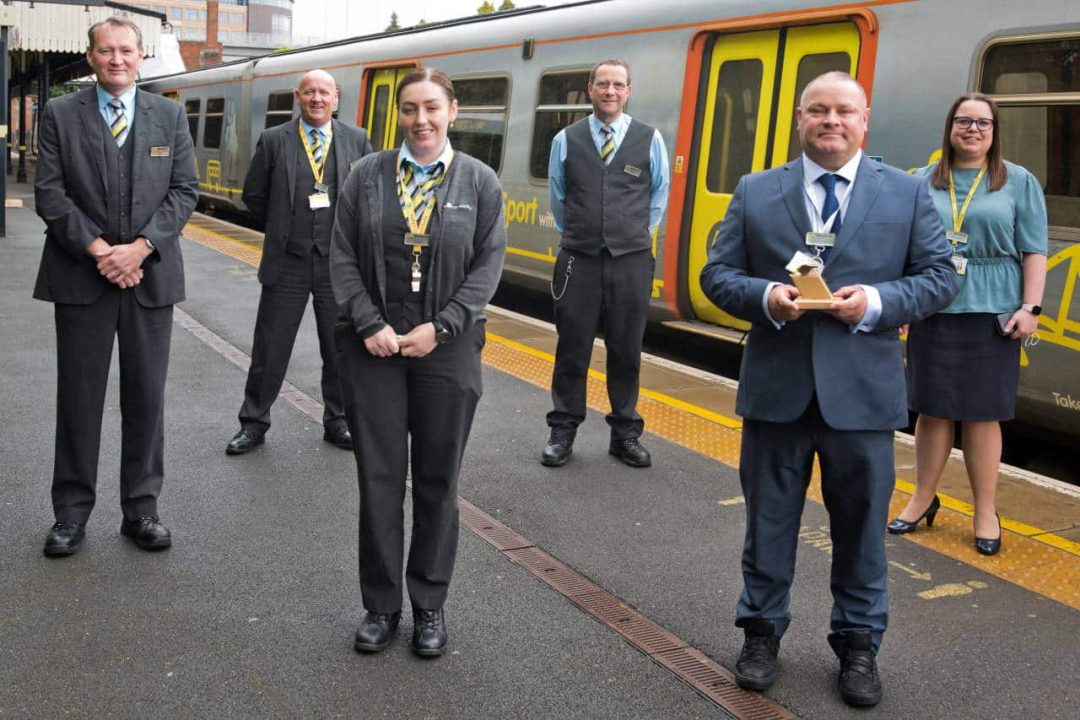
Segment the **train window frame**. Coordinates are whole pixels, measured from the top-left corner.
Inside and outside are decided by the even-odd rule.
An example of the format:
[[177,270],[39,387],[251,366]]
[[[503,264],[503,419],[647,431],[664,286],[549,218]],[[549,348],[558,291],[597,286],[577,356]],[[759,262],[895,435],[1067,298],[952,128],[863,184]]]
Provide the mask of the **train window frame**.
[[[202,110],[202,98],[191,98],[184,101],[185,112],[193,145],[198,147],[198,140],[199,122]],[[190,109],[194,104],[194,112]]]
[[[543,165],[544,172],[542,176],[535,173],[534,162],[537,158],[539,117],[542,113],[555,113],[564,112],[573,114],[583,111],[585,118],[594,111],[591,102],[576,104],[567,103],[557,104],[547,104],[541,103],[544,81],[549,78],[568,75],[585,75],[585,81],[582,85],[582,90],[587,101],[588,96],[587,89],[588,76],[593,66],[576,66],[563,68],[554,68],[542,73],[537,80],[533,114],[533,122],[527,161],[528,178],[530,183],[543,186],[548,184],[547,167],[548,163],[546,158]],[[548,143],[546,157],[550,157],[550,144],[559,131],[578,121],[578,117],[555,130]]]
[[[483,74],[481,75],[462,75],[452,77],[458,102],[458,115],[455,125],[464,125],[470,118],[462,116],[472,114],[493,116],[501,113],[501,124],[499,130],[499,146],[495,164],[489,163],[490,158],[481,157],[464,146],[460,147],[461,143],[451,142],[454,149],[460,149],[491,167],[497,175],[501,175],[506,149],[506,136],[513,85],[511,76],[507,74]],[[461,96],[457,91],[461,85],[475,81],[501,81],[503,85],[503,102],[471,105],[463,104]],[[452,136],[456,133],[453,126],[447,133]]]
[[[212,150],[220,150],[222,141],[224,120],[227,102],[224,96],[206,98],[202,135],[202,148]],[[220,101],[220,111],[211,109],[211,105]]]
[[[1002,115],[1010,115],[1020,108],[1027,112],[1042,110],[1048,113],[1055,108],[1072,108],[1072,112],[1080,113],[1080,90],[1015,92],[1011,93],[985,92],[984,86],[990,79],[987,74],[987,61],[994,50],[1009,45],[1028,45],[1065,40],[1080,40],[1080,32],[1073,30],[1004,35],[988,39],[978,50],[975,56],[972,88],[984,92],[996,102]],[[1050,240],[1080,242],[1080,196],[1050,194],[1047,199]],[[1076,217],[1075,221],[1065,225],[1055,225],[1054,204],[1050,197],[1064,198],[1062,214],[1069,213],[1068,204],[1077,206],[1066,217]],[[1039,167],[1036,163],[1027,169],[1033,172],[1045,188],[1048,181],[1045,172],[1040,174]],[[1067,166],[1057,174],[1067,179],[1071,176]],[[1026,166],[1023,158],[1015,155],[1009,159]],[[1080,169],[1080,157],[1075,162]]]
[[[264,130],[291,122],[293,118],[294,106],[295,106],[293,90],[279,90],[275,91],[270,91],[267,95],[267,99],[266,110],[264,118]],[[288,103],[288,109],[287,114],[284,108],[276,108],[272,107],[272,100],[286,98]],[[274,122],[270,122],[273,118]]]

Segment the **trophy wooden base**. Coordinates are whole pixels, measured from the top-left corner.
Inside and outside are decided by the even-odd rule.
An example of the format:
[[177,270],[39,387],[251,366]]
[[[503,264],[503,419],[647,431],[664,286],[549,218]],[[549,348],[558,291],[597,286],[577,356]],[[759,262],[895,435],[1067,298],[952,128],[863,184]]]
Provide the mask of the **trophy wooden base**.
[[830,309],[832,301],[832,294],[821,275],[817,274],[792,274],[791,277],[793,282],[800,291],[800,297],[795,300],[796,305],[803,310],[813,310]]

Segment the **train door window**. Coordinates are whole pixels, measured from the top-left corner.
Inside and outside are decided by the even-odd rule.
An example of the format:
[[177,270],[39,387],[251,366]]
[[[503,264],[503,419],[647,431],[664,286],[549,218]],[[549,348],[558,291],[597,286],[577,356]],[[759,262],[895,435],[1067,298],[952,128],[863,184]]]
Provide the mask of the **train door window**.
[[201,107],[201,99],[193,99],[185,101],[185,108],[189,129],[193,144],[197,144],[198,136],[198,130],[199,118]]
[[282,91],[270,93],[268,97],[265,124],[266,129],[287,123],[292,119],[292,114],[294,102],[294,96],[292,91]]
[[984,52],[979,87],[982,92],[993,97],[999,106],[1003,157],[1025,167],[1035,175],[1045,191],[1051,238],[1080,241],[1080,35],[1069,36],[1040,37],[1023,40],[1011,40],[992,45]]
[[821,53],[803,56],[799,61],[793,97],[791,129],[788,145],[788,161],[792,160],[801,153],[801,149],[798,138],[797,117],[795,110],[800,103],[802,94],[808,84],[815,78],[828,72],[837,71],[850,72],[852,67],[852,57],[846,53],[839,52],[835,53]]
[[460,78],[453,80],[458,103],[458,115],[453,127],[449,129],[448,135],[452,146],[486,163],[498,174],[501,168],[509,92],[509,80],[505,78]]
[[534,179],[547,180],[548,168],[551,145],[556,134],[562,129],[587,116],[593,110],[587,94],[589,71],[576,71],[547,74],[541,77],[535,115],[530,164],[530,174]]
[[225,103],[225,98],[208,98],[206,105],[206,113],[203,130],[203,147],[207,149],[219,149],[221,145],[222,132],[224,119]]
[[370,71],[370,83],[365,105],[364,117],[365,121],[364,125],[374,149],[392,149],[401,143],[401,133],[397,125],[397,110],[394,100],[398,84],[407,74],[415,69],[412,65],[398,68],[379,69]]
[[706,186],[713,193],[732,193],[739,179],[752,170],[764,67],[759,59],[741,60],[733,60],[723,63],[717,81],[709,157],[715,160],[706,164]]

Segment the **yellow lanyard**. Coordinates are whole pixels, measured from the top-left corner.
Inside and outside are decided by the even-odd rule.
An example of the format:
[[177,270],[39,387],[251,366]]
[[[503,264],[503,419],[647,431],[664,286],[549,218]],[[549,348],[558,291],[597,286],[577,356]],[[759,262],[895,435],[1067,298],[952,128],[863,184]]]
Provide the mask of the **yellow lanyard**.
[[332,136],[329,132],[325,134],[326,138],[323,148],[323,154],[321,159],[317,164],[314,157],[313,148],[309,141],[308,136],[304,131],[302,122],[298,122],[298,132],[302,142],[316,183],[321,184],[323,179],[323,175],[329,152]]
[[950,170],[949,189],[952,212],[953,232],[960,233],[966,213],[978,187],[986,172],[988,166],[984,164],[976,176],[964,202],[962,207],[958,210],[953,175]]
[[[449,165],[452,160],[452,154],[446,164],[440,176],[429,186],[431,191],[425,203],[422,215],[419,222],[416,218],[416,200],[409,191],[404,167],[398,174],[398,193],[401,203],[403,214],[411,233],[415,235],[424,235],[429,225],[436,201],[434,189],[439,186],[449,171]],[[411,170],[412,174],[415,178],[415,170]],[[414,247],[415,252],[419,252],[418,248]]]

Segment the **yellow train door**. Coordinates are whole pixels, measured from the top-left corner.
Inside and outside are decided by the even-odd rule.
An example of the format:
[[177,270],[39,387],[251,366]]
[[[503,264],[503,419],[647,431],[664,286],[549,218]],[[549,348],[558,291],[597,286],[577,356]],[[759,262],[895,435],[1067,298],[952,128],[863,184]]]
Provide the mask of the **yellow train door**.
[[692,209],[685,266],[688,296],[695,318],[739,329],[746,329],[750,325],[719,310],[702,292],[699,275],[706,261],[713,227],[723,219],[740,176],[780,165],[799,154],[794,112],[803,89],[815,77],[827,71],[841,70],[856,74],[861,35],[853,22],[837,23],[715,35],[707,64],[703,62],[706,90],[698,104],[696,127],[701,129],[692,154],[697,160],[691,181]]
[[394,100],[399,82],[410,72],[415,69],[412,65],[405,67],[381,69],[371,71],[369,88],[364,109],[365,126],[374,150],[392,149],[400,143],[401,135],[397,125],[397,109]]

